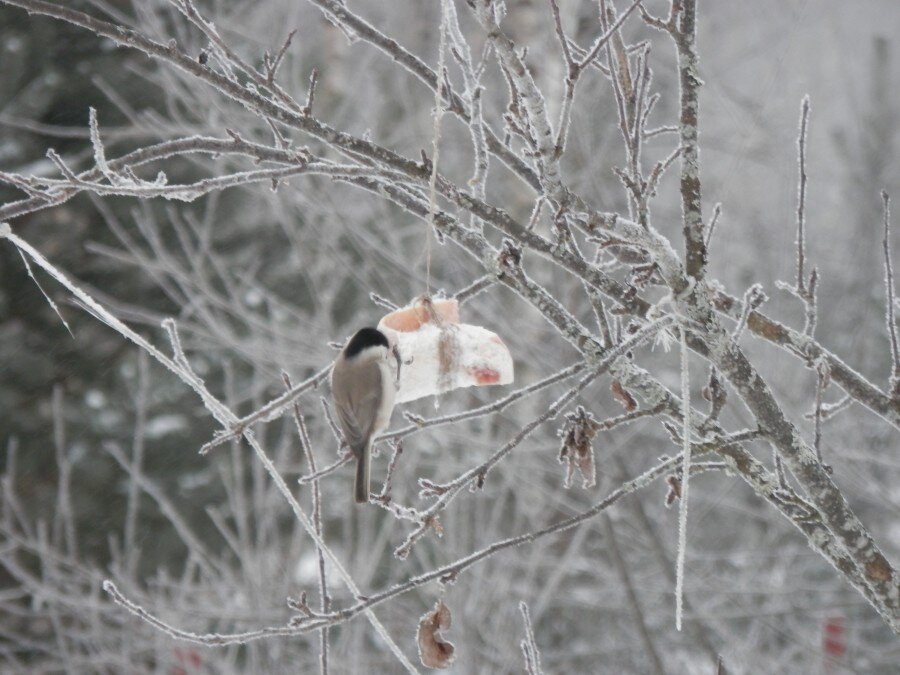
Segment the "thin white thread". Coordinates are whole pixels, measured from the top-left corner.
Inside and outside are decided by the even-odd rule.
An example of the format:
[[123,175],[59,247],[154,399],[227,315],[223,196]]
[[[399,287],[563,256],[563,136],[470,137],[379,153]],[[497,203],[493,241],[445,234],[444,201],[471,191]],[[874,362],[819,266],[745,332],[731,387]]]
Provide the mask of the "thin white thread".
[[[445,65],[446,37],[447,29],[447,0],[441,0],[441,13],[438,62],[436,77],[435,97],[433,115],[432,158],[432,167],[429,184],[429,227],[426,236],[426,295],[430,297],[432,242],[437,207],[436,202],[436,185],[441,133],[441,122],[443,114],[443,105],[442,94]],[[447,94],[449,99],[449,90]]]
[[22,259],[28,275],[30,277],[49,305],[56,314],[70,335],[74,340],[74,335],[72,329],[62,315],[58,307],[41,285],[32,271],[31,267],[26,257],[22,251],[18,250],[19,253]]

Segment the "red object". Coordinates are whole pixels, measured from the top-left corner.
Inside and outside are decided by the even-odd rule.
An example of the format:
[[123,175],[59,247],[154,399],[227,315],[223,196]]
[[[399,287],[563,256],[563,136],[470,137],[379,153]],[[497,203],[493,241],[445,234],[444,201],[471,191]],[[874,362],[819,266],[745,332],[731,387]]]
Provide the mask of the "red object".
[[180,664],[171,670],[171,675],[187,675],[192,672],[197,672],[202,664],[202,659],[199,653],[192,649],[174,648],[175,659]]
[[843,658],[847,650],[845,631],[845,621],[843,616],[834,616],[825,618],[823,625],[823,635],[822,644],[824,652],[827,655],[826,666],[844,662]]
[[486,385],[495,384],[500,382],[500,373],[495,369],[484,367],[472,367],[467,369],[479,386]]

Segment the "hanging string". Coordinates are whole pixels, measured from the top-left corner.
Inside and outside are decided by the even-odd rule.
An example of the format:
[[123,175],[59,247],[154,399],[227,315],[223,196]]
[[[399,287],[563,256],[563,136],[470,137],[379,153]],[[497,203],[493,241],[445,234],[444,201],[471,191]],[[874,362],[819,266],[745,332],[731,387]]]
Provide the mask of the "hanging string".
[[432,150],[432,163],[429,187],[429,209],[428,218],[430,226],[426,234],[426,297],[430,297],[432,243],[435,227],[435,217],[437,209],[437,202],[436,187],[441,129],[441,122],[443,114],[443,99],[442,94],[444,78],[447,25],[448,17],[447,4],[448,0],[441,0],[441,13],[438,60],[433,115]]

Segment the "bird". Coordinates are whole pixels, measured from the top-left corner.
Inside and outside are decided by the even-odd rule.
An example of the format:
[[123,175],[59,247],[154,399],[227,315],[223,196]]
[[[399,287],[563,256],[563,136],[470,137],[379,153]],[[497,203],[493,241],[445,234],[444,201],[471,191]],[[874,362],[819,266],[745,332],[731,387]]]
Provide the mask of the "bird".
[[331,391],[339,425],[350,450],[357,462],[354,490],[355,503],[367,503],[369,499],[370,469],[370,456],[373,439],[388,426],[393,410],[396,393],[397,380],[394,362],[399,367],[398,352],[385,333],[376,328],[365,327],[358,330],[345,345],[335,361],[331,374]]

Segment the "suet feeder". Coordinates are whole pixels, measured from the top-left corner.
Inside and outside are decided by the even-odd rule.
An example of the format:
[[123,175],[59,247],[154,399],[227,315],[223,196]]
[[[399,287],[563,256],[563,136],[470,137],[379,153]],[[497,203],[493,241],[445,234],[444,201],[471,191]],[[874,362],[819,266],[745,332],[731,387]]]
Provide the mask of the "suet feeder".
[[512,357],[507,347],[498,335],[480,326],[460,323],[458,302],[454,299],[434,299],[426,296],[417,299],[408,307],[397,310],[383,317],[377,327],[395,340],[401,363],[396,403],[402,403],[429,396],[437,396],[458,388],[476,386],[505,385],[513,382],[514,373]]

